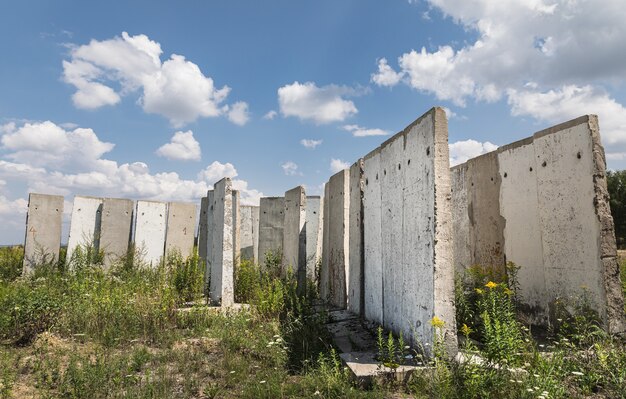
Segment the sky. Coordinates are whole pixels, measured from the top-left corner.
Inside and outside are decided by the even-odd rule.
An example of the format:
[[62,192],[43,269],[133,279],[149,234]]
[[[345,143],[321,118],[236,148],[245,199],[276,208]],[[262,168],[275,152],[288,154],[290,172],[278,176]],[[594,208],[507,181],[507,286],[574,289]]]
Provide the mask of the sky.
[[0,244],[22,243],[29,192],[65,195],[65,231],[75,194],[170,201],[198,201],[221,177],[231,177],[245,204],[256,204],[261,196],[276,196],[302,183],[309,195],[319,195],[329,176],[356,161],[434,106],[444,106],[449,119],[450,164],[456,164],[559,123],[586,114],[598,114],[609,169],[626,169],[626,8],[621,0],[266,0],[211,0],[107,2],[22,0],[0,2],[0,240]]

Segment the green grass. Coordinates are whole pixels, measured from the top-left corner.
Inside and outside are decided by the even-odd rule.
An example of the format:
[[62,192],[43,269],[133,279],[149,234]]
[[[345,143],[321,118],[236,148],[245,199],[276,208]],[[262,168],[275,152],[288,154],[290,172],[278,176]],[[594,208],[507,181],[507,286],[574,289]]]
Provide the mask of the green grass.
[[[564,315],[567,325],[540,345],[515,317],[514,280],[497,281],[497,286],[484,284],[497,277],[476,271],[472,287],[457,285],[457,303],[463,304],[459,314],[459,330],[479,341],[466,340],[463,349],[488,360],[482,364],[458,363],[447,359],[438,339],[429,371],[413,375],[407,384],[387,383],[364,389],[352,384],[324,328],[325,315],[314,313],[311,306],[314,294],[308,297],[297,296],[294,278],[279,278],[280,256],[271,256],[264,268],[244,260],[236,272],[236,299],[253,304],[250,310],[225,315],[208,310],[203,304],[203,266],[196,256],[186,260],[175,254],[167,257],[163,265],[155,270],[142,267],[135,256],[129,256],[107,274],[99,268],[98,255],[84,250],[69,273],[61,264],[49,264],[27,277],[18,277],[21,266],[21,248],[0,249],[0,398],[118,398],[270,398],[293,397],[337,398],[352,397],[380,398],[407,394],[417,398],[626,398],[626,343],[604,333],[587,313]],[[380,333],[380,362],[401,363],[405,353],[403,340]],[[622,277],[626,280],[626,262],[622,262]],[[440,332],[440,320],[434,319],[432,324]]]

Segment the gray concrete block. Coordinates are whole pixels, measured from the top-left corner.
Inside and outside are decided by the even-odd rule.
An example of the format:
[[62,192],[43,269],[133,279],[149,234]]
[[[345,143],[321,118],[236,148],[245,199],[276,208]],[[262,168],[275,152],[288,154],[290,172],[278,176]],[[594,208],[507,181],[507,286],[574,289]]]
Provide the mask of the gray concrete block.
[[283,249],[283,257],[282,270],[283,276],[287,275],[288,269],[291,269],[298,282],[299,287],[305,287],[306,279],[306,233],[305,229],[306,213],[306,196],[304,186],[299,186],[286,192],[284,198]]
[[197,245],[198,247],[198,255],[201,260],[206,264],[207,254],[207,248],[208,220],[207,222],[208,215],[208,211],[209,205],[207,197],[201,197],[201,204],[199,216],[198,235]]
[[363,218],[363,192],[364,188],[363,169],[363,159],[360,159],[350,167],[349,190],[349,273],[347,280],[348,288],[347,309],[352,312],[360,315],[364,313],[363,305],[364,301],[364,241]]
[[23,274],[31,273],[35,267],[43,262],[49,262],[58,260],[61,240],[61,234],[62,218],[64,203],[64,198],[60,196],[30,193],[29,197],[28,212],[26,220],[26,230],[24,248],[24,259]]
[[105,198],[103,202],[102,211],[100,239],[100,250],[104,252],[104,267],[107,268],[118,261],[127,254],[130,244],[132,228],[134,201],[126,199]]
[[238,190],[232,190],[232,205],[233,225],[232,229],[233,235],[233,259],[235,269],[239,264],[240,260],[241,246],[241,225],[240,202],[240,195]]
[[323,199],[318,196],[307,196],[306,201],[306,214],[305,221],[306,243],[306,276],[309,281],[317,282],[317,277],[316,273],[318,264],[321,260],[323,225]]
[[265,256],[268,251],[282,254],[284,214],[284,197],[265,197],[260,199],[259,230],[259,244],[258,249],[260,262],[261,266],[265,264]]
[[101,224],[101,220],[103,199],[94,197],[76,196],[74,198],[71,217],[69,235],[66,256],[66,262],[70,263],[76,247],[90,245],[97,251],[99,247]]
[[320,275],[319,288],[320,296],[324,301],[329,302],[330,300],[330,241],[329,243],[330,236],[329,232],[330,226],[329,208],[330,188],[329,183],[325,183],[324,187],[323,210],[322,229],[323,227],[322,240],[322,260],[320,270]]
[[136,250],[141,254],[142,259],[148,266],[157,267],[163,260],[165,245],[167,218],[167,203],[154,201],[137,201],[136,209],[135,238],[134,236]]
[[258,252],[258,223],[259,207],[255,206],[241,206],[240,211],[241,221],[240,226],[241,242],[240,240],[241,250],[241,258],[250,260],[254,262],[257,260]]
[[206,217],[207,231],[206,239],[201,243],[197,244],[206,247],[205,275],[205,287],[207,287],[207,292],[210,287],[211,265],[210,267],[213,257],[213,251],[212,247],[213,243],[214,225],[214,191],[210,189],[207,193],[207,213]]
[[197,209],[195,203],[169,202],[168,207],[167,226],[166,230],[165,251],[166,256],[171,253],[178,252],[185,259],[193,254],[194,241],[195,235],[196,215]]
[[346,169],[337,173],[330,178],[328,185],[328,197],[324,199],[328,202],[328,214],[325,213],[329,220],[328,229],[324,231],[324,235],[328,234],[328,300],[331,305],[341,308],[345,308],[347,304],[347,279],[349,275],[349,183],[350,176],[349,171]]
[[230,178],[225,178],[214,184],[213,217],[212,258],[210,264],[211,273],[210,284],[210,298],[215,303],[219,303],[223,306],[232,306],[234,302],[234,253],[233,248],[234,244],[233,225],[233,206],[232,183]]

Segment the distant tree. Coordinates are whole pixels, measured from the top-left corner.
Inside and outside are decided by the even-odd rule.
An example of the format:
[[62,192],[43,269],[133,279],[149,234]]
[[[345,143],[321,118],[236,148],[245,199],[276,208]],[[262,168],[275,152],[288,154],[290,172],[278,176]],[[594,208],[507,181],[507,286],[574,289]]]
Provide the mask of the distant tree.
[[620,171],[607,171],[607,184],[610,197],[610,206],[615,226],[615,231],[618,248],[624,248],[626,245],[626,170]]

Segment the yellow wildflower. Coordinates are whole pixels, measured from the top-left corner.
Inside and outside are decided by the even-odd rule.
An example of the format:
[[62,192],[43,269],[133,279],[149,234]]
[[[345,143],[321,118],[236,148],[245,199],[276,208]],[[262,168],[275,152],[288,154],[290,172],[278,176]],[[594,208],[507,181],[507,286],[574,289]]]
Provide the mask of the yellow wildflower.
[[486,284],[485,283],[485,287],[492,289],[498,286],[498,284],[494,282],[490,281]]
[[468,326],[464,323],[462,327],[461,326],[461,331],[463,335],[468,336],[474,331]]
[[445,324],[445,322],[438,317],[436,316],[434,316],[430,322],[433,327],[438,328],[442,328]]

